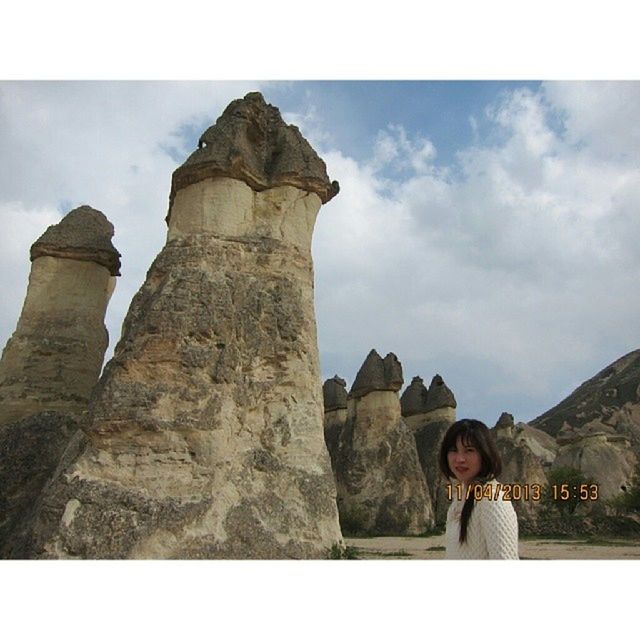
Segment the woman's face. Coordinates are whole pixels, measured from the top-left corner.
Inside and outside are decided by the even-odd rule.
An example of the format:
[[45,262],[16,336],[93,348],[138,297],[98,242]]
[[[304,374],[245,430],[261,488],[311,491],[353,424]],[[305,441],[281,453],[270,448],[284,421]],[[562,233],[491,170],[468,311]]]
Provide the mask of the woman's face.
[[482,464],[482,460],[481,455],[477,448],[469,441],[463,442],[462,437],[458,437],[455,446],[448,451],[447,458],[448,464],[451,471],[458,480],[466,484],[479,475]]

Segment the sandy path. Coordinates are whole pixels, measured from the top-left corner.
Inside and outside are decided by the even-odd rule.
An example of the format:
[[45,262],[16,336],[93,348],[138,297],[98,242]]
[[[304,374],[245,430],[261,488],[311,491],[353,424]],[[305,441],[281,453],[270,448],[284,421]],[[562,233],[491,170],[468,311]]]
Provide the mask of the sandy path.
[[[608,546],[588,544],[577,541],[550,539],[538,539],[534,540],[520,540],[519,545],[520,559],[624,559],[640,559],[640,541],[616,541]],[[345,544],[357,548],[360,559],[445,559],[444,535],[428,537],[386,537],[364,538],[345,538]]]

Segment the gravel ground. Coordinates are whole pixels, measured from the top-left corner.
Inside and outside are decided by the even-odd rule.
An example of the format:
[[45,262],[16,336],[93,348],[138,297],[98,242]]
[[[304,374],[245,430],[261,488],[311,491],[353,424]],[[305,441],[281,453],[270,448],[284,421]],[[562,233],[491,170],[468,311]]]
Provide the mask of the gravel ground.
[[[640,559],[640,540],[604,540],[600,543],[587,543],[577,540],[547,539],[520,539],[519,544],[520,559],[578,559],[583,560],[598,559],[615,560]],[[357,548],[359,559],[445,559],[444,535],[428,537],[384,537],[362,538],[345,538],[345,545]]]

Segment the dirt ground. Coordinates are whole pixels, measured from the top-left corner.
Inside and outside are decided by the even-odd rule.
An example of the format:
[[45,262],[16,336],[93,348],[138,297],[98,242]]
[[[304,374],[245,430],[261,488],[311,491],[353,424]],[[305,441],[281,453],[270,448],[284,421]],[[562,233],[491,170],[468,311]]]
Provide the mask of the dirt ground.
[[[640,559],[640,540],[603,540],[595,543],[576,540],[550,539],[520,539],[519,544],[519,554],[521,559],[575,559],[586,560],[597,559],[616,560]],[[357,549],[358,559],[445,559],[444,535],[428,537],[384,537],[362,538],[344,538],[346,545]]]

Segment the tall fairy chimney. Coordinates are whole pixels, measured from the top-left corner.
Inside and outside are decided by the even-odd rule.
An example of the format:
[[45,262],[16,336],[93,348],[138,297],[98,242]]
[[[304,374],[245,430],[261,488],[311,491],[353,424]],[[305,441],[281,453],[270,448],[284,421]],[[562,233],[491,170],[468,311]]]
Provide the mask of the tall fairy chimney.
[[104,322],[105,313],[120,267],[120,255],[112,245],[113,226],[102,213],[85,205],[71,211],[57,224],[49,227],[31,247],[30,255],[32,263],[25,302],[15,331],[7,343],[0,361],[0,426],[47,410],[69,414],[79,413],[86,409],[91,392],[98,380],[108,342],[108,336]]
[[330,460],[323,439],[323,402],[313,298],[312,232],[319,207],[337,193],[338,185],[329,181],[325,165],[295,127],[284,124],[278,109],[266,103],[258,92],[230,104],[215,124],[202,135],[198,149],[174,172],[170,197],[167,243],[150,268],[145,283],[132,301],[114,357],[106,367],[92,405],[87,447],[60,475],[43,500],[43,514],[34,530],[32,555],[42,557],[140,558],[320,558],[341,539]]

